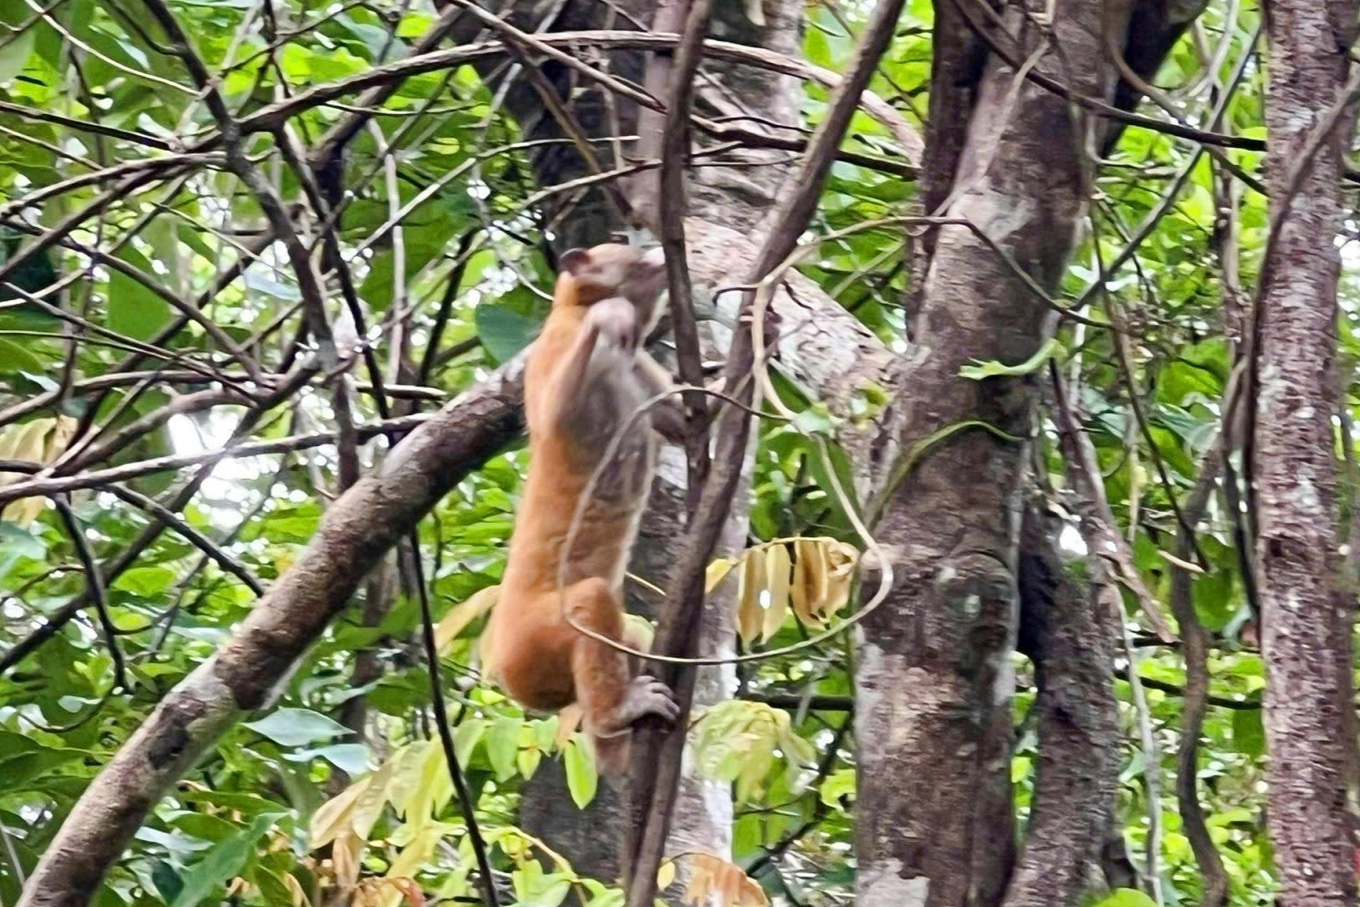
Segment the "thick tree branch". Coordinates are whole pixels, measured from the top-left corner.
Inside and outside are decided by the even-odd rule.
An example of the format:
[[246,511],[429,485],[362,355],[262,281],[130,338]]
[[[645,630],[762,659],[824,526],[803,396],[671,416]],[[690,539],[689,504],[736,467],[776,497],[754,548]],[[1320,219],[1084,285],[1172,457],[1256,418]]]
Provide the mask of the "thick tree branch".
[[268,706],[291,668],[343,607],[369,570],[452,486],[511,441],[519,431],[518,370],[511,367],[459,397],[393,449],[380,470],[364,478],[327,510],[315,535],[294,566],[276,582],[218,652],[174,688],[87,788],[37,866],[19,903],[23,907],[66,907],[89,900],[109,866],[116,860],[150,809],[227,728],[251,712]]

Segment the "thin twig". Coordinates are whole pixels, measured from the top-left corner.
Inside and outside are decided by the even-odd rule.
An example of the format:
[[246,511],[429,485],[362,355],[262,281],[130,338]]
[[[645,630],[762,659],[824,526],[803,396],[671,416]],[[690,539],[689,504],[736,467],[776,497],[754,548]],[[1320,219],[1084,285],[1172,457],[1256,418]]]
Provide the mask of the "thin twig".
[[498,907],[498,898],[490,865],[486,842],[482,835],[465,776],[457,755],[439,675],[439,658],[428,589],[425,579],[417,532],[412,531],[408,538],[413,572],[421,610],[423,647],[428,669],[433,713],[436,726],[452,782],[478,866],[486,907]]
[[52,499],[84,571],[86,579],[86,595],[93,600],[111,660],[114,677],[114,687],[129,690],[124,660],[117,643],[117,630],[111,618],[107,593],[102,574],[79,521],[65,496],[59,495]]
[[[890,40],[905,0],[882,0],[872,13],[843,80],[833,93],[826,115],[809,142],[808,151],[769,223],[774,225],[749,273],[748,285],[759,284],[790,255],[811,218],[840,143],[864,90]],[[676,569],[676,582],[668,597],[672,605],[656,636],[656,650],[671,655],[693,655],[702,614],[705,571],[739,484],[745,459],[750,421],[743,409],[727,408],[720,419],[714,465],[690,524]],[[628,867],[628,907],[650,907],[655,891],[657,870],[663,855],[679,780],[687,714],[694,692],[695,670],[691,667],[660,672],[670,680],[682,713],[675,726],[665,732],[652,721],[636,730],[631,778],[634,814],[646,810]],[[733,337],[725,375],[727,389],[742,388],[738,400],[753,394],[755,388],[741,379],[748,378],[754,365],[755,335],[766,327],[752,322],[749,330],[738,330]],[[741,307],[748,321],[753,321],[755,292],[746,292]]]

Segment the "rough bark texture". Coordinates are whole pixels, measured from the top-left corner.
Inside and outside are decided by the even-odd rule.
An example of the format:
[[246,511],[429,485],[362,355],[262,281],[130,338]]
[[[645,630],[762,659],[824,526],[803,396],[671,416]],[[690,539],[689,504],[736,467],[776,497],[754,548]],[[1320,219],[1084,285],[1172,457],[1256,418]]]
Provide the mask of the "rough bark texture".
[[[1011,674],[1009,656],[1015,642],[1016,572],[1021,490],[1027,447],[976,427],[958,431],[923,453],[895,491],[878,531],[896,574],[890,597],[863,625],[857,667],[856,738],[860,743],[857,843],[859,903],[864,906],[996,904],[1003,895],[1013,859],[1009,765]],[[1052,315],[990,247],[965,227],[942,228],[923,292],[916,347],[901,376],[899,451],[961,421],[980,420],[1020,438],[1029,433],[1033,395],[1026,383],[1013,380],[968,381],[958,371],[972,358],[1017,363],[1031,357],[1051,331]],[[1088,193],[1086,149],[1094,145],[1098,127],[1031,82],[1015,88],[1015,73],[993,59],[984,75],[957,174],[958,195],[946,214],[969,220],[1045,287],[1054,287],[1071,251]],[[1129,4],[1079,0],[1060,0],[1053,12],[1054,37],[1062,53],[1047,52],[1035,65],[1079,91],[1109,99],[1115,82],[1102,50],[1106,16],[1123,35]],[[1011,26],[1034,48],[1040,37],[1016,16]]]
[[[1262,614],[1262,648],[1266,661],[1265,731],[1270,759],[1268,821],[1284,903],[1292,907],[1355,904],[1355,879],[1345,801],[1346,741],[1340,733],[1352,693],[1350,613],[1339,580],[1337,489],[1332,424],[1338,393],[1335,326],[1339,259],[1334,240],[1341,225],[1340,188],[1344,154],[1354,127],[1353,111],[1335,119],[1348,69],[1347,52],[1358,10],[1354,0],[1277,0],[1267,4],[1269,51],[1265,114],[1269,138],[1267,164],[1272,220],[1280,225],[1267,262],[1257,318],[1258,383],[1253,472],[1258,527],[1257,553]],[[1320,142],[1319,128],[1331,130]]]
[[1052,539],[1057,526],[1050,526],[1035,505],[1026,510],[1018,578],[1021,614],[1018,648],[1034,662],[1038,689],[1037,697],[1039,753],[1033,803],[1025,837],[1025,846],[1006,895],[1005,907],[1050,907],[1080,903],[1099,876],[1098,863],[1113,810],[1120,757],[1117,703],[1113,688],[1113,641],[1118,635],[1117,616],[1102,608],[1087,584],[1066,572]]

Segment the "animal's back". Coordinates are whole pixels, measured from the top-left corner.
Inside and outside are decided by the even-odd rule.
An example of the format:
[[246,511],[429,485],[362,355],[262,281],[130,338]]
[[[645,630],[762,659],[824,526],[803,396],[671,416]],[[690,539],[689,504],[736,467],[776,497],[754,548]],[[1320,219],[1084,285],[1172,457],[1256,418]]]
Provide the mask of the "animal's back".
[[[590,499],[582,510],[562,586],[587,577],[600,577],[621,589],[624,560],[636,534],[640,501],[648,494],[656,446],[646,414],[623,429],[631,413],[645,401],[634,385],[607,381],[590,388],[568,389],[568,393],[589,393],[585,418],[578,423],[556,425],[545,402],[556,369],[571,350],[582,328],[584,307],[554,308],[530,356],[525,375],[526,419],[528,424],[530,464],[519,510],[539,516],[532,525],[517,525],[510,545],[501,598],[520,599],[538,621],[561,621],[557,592],[562,554],[576,511],[592,475],[600,468]],[[624,430],[608,463],[602,463],[617,432]],[[620,351],[601,351],[607,354],[626,355]]]

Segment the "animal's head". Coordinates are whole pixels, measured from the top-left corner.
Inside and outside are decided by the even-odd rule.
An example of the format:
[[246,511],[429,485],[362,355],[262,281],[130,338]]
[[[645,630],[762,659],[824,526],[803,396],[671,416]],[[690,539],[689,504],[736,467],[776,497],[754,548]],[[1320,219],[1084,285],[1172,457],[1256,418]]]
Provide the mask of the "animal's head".
[[666,286],[667,278],[664,255],[659,247],[645,252],[623,244],[601,244],[588,249],[571,249],[560,256],[561,274],[558,281],[569,280],[575,284],[575,304],[590,305],[603,299],[619,296],[626,298],[638,309],[639,321],[649,332],[661,315],[661,308],[658,303],[661,292]]

